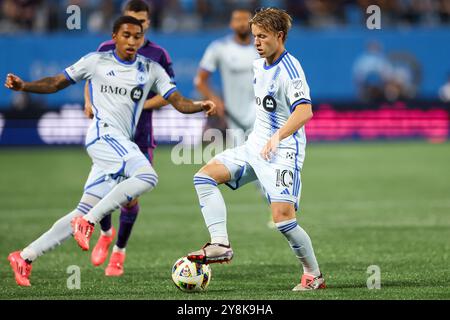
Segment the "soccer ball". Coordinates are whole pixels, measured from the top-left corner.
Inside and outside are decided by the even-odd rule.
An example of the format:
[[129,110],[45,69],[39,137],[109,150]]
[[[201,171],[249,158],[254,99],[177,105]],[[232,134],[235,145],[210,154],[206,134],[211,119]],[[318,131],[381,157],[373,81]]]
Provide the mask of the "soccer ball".
[[206,264],[201,264],[192,262],[186,257],[182,257],[176,261],[172,268],[172,279],[177,288],[185,292],[196,292],[205,290],[208,286],[211,279],[212,272],[210,266]]

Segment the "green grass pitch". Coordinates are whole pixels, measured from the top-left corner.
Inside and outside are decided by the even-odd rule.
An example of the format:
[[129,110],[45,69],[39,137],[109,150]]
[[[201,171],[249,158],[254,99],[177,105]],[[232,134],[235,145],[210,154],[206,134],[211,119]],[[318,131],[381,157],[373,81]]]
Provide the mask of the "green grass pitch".
[[[170,147],[158,147],[155,166],[160,178],[157,189],[141,198],[141,211],[129,242],[124,276],[120,278],[104,277],[104,266],[95,268],[89,262],[89,253],[82,252],[71,238],[55,250],[37,260],[33,268],[31,289],[16,287],[7,259],[8,252],[22,248],[50,227],[55,220],[75,208],[90,167],[90,161],[83,149],[1,149],[0,154],[1,177],[0,182],[0,276],[1,280],[0,299],[280,299],[450,299],[450,147],[449,143],[436,145],[418,142],[379,143],[309,144],[302,176],[302,200],[299,221],[311,236],[320,265],[328,284],[328,290],[302,293],[290,291],[299,282],[300,268],[285,239],[278,231],[267,228],[269,213],[267,205],[252,184],[235,191],[222,187],[228,210],[228,228],[235,255],[230,265],[212,265],[213,275],[208,291],[197,294],[187,294],[176,289],[171,280],[171,266],[180,257],[209,240],[191,180],[199,165],[174,165],[170,159]],[[381,290],[367,289],[367,267],[377,264],[381,271]],[[68,277],[67,268],[72,265],[81,267],[81,290],[69,290],[66,285]],[[112,219],[117,227],[118,215],[117,211]],[[100,233],[96,230],[92,246]]]

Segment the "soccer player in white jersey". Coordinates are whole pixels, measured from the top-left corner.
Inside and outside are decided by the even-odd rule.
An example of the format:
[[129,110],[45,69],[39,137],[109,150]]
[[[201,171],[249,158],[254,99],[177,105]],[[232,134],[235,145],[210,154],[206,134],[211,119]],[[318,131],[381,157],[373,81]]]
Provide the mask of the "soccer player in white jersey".
[[255,47],[262,58],[254,62],[254,85],[256,109],[256,118],[253,131],[244,145],[233,149],[228,149],[214,158],[193,177],[203,216],[212,240],[197,251],[188,254],[188,258],[192,261],[204,264],[230,261],[234,255],[228,238],[226,222],[227,213],[224,200],[217,185],[225,183],[234,190],[255,179],[260,181],[267,193],[267,198],[271,206],[273,220],[279,230],[286,238],[292,250],[299,260],[303,268],[303,274],[299,284],[292,290],[299,291],[325,288],[325,282],[318,265],[310,238],[303,228],[298,225],[296,215],[299,203],[301,186],[300,176],[304,160],[306,140],[304,125],[313,117],[309,88],[301,66],[297,59],[286,51],[285,43],[291,24],[291,17],[284,10],[269,8],[258,11],[250,21]]
[[115,20],[112,37],[116,44],[116,50],[88,54],[58,75],[27,83],[13,74],[7,74],[5,85],[8,89],[37,93],[54,93],[82,80],[89,80],[91,100],[94,111],[94,120],[89,129],[86,138],[86,147],[93,164],[77,208],[56,222],[51,229],[21,251],[12,252],[8,257],[18,286],[30,286],[31,263],[40,256],[59,245],[72,235],[83,250],[89,250],[89,241],[95,225],[106,215],[144,193],[153,189],[157,184],[158,176],[147,159],[132,140],[143,105],[150,90],[160,94],[179,111],[185,113],[192,113],[204,110],[210,115],[215,113],[215,104],[210,101],[192,101],[181,96],[167,74],[160,65],[136,53],[145,39],[140,21],[127,15]]
[[[243,141],[245,137],[243,133],[252,129],[255,118],[254,95],[252,84],[253,76],[253,64],[254,60],[258,59],[258,55],[252,43],[250,28],[248,23],[251,17],[251,12],[246,9],[235,9],[232,13],[229,27],[233,30],[233,34],[226,36],[211,43],[207,48],[201,60],[198,72],[194,82],[197,89],[205,98],[215,102],[219,116],[225,116],[228,128],[241,131],[235,131],[234,134],[240,134],[235,138]],[[210,86],[209,81],[211,74],[217,70],[220,72],[223,90],[223,101],[219,96]]]
[[[233,138],[228,141],[228,147],[238,146],[244,143],[246,138],[253,128],[256,114],[256,109],[254,103],[253,74],[253,63],[259,56],[252,42],[249,21],[253,15],[250,10],[243,8],[237,8],[231,13],[230,27],[233,31],[232,35],[226,36],[211,43],[206,50],[200,62],[200,66],[194,82],[198,91],[207,99],[216,102],[218,117],[225,117],[228,129],[227,138]],[[223,90],[222,94],[224,99],[220,98],[218,94],[214,92],[209,83],[210,77],[217,69],[220,73]],[[271,218],[268,224],[269,228],[275,227]],[[264,198],[264,191],[261,185],[257,184]]]

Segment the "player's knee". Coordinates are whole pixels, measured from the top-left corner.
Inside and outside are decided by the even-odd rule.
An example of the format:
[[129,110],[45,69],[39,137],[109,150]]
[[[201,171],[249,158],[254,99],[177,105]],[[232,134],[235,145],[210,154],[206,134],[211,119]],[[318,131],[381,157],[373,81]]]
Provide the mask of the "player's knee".
[[274,222],[276,223],[281,222],[295,218],[295,210],[292,205],[286,204],[282,204],[278,205],[272,205],[272,217]]
[[133,176],[138,179],[148,184],[150,189],[154,188],[157,185],[158,181],[158,176],[154,169],[150,166],[145,166],[136,170]]
[[229,171],[225,165],[218,161],[214,159],[213,160],[199,170],[196,174],[201,176],[203,175],[208,177],[215,181],[218,185],[219,184],[225,183],[231,180],[231,175]]

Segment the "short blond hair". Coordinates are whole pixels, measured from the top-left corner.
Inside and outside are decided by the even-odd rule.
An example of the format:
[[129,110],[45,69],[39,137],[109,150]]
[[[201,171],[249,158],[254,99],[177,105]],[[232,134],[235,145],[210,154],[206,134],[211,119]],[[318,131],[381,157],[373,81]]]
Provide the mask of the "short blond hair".
[[252,25],[256,25],[262,28],[267,31],[275,33],[284,32],[283,43],[286,41],[288,32],[292,26],[292,19],[290,15],[284,10],[276,8],[263,8],[256,12],[256,13],[249,22],[251,27]]

